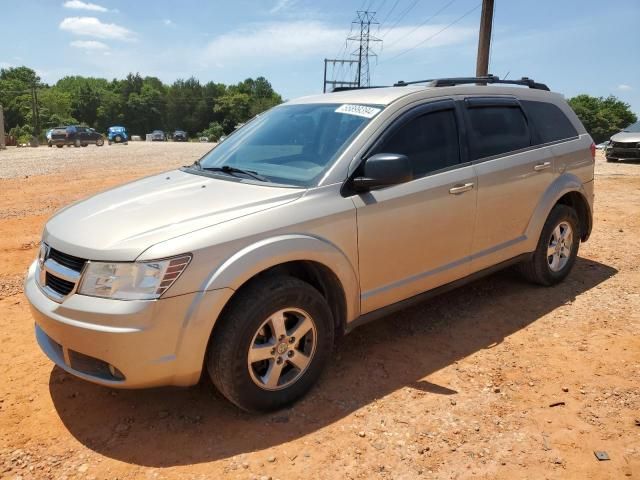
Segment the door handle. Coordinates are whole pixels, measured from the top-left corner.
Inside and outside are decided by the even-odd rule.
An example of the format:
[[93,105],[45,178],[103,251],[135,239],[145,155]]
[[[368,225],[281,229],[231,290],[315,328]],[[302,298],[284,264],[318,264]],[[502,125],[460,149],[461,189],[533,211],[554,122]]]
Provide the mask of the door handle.
[[452,194],[456,195],[473,189],[474,185],[474,183],[467,183],[463,184],[460,184],[453,187],[449,189],[449,193]]
[[538,164],[534,166],[534,170],[537,171],[541,171],[551,167],[551,162],[543,162],[545,163]]

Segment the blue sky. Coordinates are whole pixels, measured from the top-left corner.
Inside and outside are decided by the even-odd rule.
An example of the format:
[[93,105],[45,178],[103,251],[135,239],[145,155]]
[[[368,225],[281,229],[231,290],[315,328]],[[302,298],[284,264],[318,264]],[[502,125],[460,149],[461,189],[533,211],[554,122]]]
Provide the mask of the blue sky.
[[[210,80],[230,83],[263,74],[286,99],[318,92],[322,89],[323,59],[342,55],[356,10],[367,7],[376,13],[381,26],[372,32],[383,39],[376,61],[372,59],[372,84],[387,84],[394,81],[474,74],[480,0],[297,0],[169,1],[137,2],[118,0],[25,0],[2,2],[0,25],[0,67],[26,65],[35,69],[49,84],[64,76],[77,74],[119,79],[131,71],[156,76],[167,82],[192,75],[204,82]],[[640,115],[640,0],[540,0],[534,1],[496,0],[490,72],[512,78],[527,75],[570,97],[579,93],[603,96],[612,94],[631,104],[634,111]]]

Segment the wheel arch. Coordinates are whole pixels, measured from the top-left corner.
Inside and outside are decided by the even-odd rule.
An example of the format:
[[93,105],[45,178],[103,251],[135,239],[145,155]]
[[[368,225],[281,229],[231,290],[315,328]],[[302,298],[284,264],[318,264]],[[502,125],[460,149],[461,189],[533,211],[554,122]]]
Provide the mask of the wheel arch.
[[592,228],[592,216],[591,209],[587,200],[581,192],[575,190],[566,193],[556,201],[554,205],[561,204],[571,207],[576,211],[580,224],[580,237],[583,242],[587,241],[590,235]]
[[334,314],[340,322],[339,328],[343,328],[345,324],[360,314],[360,296],[358,279],[354,267],[345,253],[337,246],[325,239],[309,235],[295,234],[288,234],[262,240],[244,248],[234,254],[216,268],[203,286],[203,290],[222,288],[230,288],[237,292],[249,283],[265,276],[279,273],[296,277],[309,283],[321,292],[330,304],[332,311],[337,308]]
[[589,238],[593,224],[591,204],[588,199],[589,197],[584,185],[576,175],[565,173],[557,178],[546,190],[538,204],[534,212],[527,228],[526,235],[530,242],[530,246],[534,249],[536,245],[545,222],[554,206],[558,204],[562,204],[570,206],[576,210],[581,226],[580,238],[584,242]]

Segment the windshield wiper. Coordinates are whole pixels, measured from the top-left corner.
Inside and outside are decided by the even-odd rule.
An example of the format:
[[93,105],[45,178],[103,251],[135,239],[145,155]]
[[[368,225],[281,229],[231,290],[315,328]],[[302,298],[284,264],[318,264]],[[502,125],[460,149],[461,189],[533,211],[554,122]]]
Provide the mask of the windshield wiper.
[[198,160],[195,164],[202,170],[207,171],[221,172],[226,173],[231,175],[236,174],[243,174],[257,180],[264,182],[270,182],[270,180],[254,171],[246,170],[231,166],[227,165],[220,167],[203,167]]

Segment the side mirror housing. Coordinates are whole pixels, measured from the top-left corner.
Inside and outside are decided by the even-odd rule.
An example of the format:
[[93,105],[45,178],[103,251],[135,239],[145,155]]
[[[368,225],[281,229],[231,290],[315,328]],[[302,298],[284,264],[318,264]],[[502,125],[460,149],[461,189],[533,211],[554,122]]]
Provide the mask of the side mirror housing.
[[413,174],[409,158],[405,155],[388,153],[379,153],[370,157],[365,160],[363,171],[364,175],[353,178],[352,183],[354,190],[360,192],[382,187],[404,183],[413,180]]

